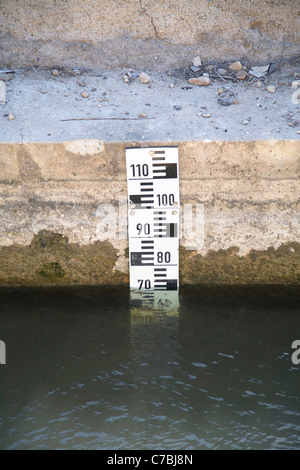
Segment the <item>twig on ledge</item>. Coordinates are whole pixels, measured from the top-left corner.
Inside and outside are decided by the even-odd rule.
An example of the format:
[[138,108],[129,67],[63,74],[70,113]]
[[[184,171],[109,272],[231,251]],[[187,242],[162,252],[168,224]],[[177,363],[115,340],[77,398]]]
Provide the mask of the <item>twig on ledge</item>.
[[216,72],[216,75],[211,75],[210,73],[210,77],[215,78],[220,78],[225,82],[226,80],[224,79],[229,79],[234,81],[236,78],[237,77],[227,76],[222,76]]
[[33,66],[32,69],[35,73],[44,77],[48,78],[61,82],[63,82],[63,80],[61,80],[53,76],[44,74],[40,72],[39,72],[36,70],[35,69]]
[[95,121],[110,120],[133,120],[154,119],[156,118],[150,117],[146,117],[142,118],[138,117],[134,118],[135,117],[114,117],[100,118],[94,117],[96,118],[90,117],[92,118],[73,118],[63,119],[59,120],[62,122],[71,121],[87,121],[91,120]]

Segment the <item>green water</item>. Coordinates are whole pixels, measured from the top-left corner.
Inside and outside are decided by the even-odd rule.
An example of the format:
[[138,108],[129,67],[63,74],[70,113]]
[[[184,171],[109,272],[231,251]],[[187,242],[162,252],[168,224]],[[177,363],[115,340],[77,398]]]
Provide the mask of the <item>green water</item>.
[[300,449],[300,365],[294,365],[291,360],[293,340],[300,339],[300,288],[232,288],[181,288],[179,312],[171,315],[131,310],[129,290],[88,288],[27,290],[0,289],[0,339],[6,342],[7,365],[0,365],[0,449],[286,449]]

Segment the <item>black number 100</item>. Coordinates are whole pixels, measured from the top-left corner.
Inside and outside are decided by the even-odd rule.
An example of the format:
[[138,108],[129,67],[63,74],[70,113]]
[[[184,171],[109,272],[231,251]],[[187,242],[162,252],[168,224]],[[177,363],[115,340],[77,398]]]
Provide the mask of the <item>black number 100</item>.
[[157,194],[158,204],[160,206],[165,206],[169,205],[172,206],[175,201],[175,197],[172,193],[168,195],[166,194]]

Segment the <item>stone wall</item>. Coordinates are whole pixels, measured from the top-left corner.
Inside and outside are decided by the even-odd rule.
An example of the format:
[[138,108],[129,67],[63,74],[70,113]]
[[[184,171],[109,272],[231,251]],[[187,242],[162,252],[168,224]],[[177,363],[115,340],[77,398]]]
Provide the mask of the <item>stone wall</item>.
[[2,0],[0,6],[0,65],[12,66],[53,65],[64,65],[105,69],[119,67],[148,68],[162,70],[181,67],[190,63],[194,55],[200,55],[206,61],[216,60],[221,61],[244,57],[257,63],[299,51],[300,29],[300,11],[299,2],[292,0],[269,1],[255,0],[250,1],[230,0],[179,0],[173,1],[155,0]]

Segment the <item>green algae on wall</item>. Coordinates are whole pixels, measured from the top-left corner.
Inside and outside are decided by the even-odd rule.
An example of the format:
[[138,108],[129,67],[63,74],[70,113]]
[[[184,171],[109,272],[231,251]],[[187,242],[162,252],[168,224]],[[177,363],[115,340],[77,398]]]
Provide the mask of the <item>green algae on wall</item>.
[[282,245],[277,249],[271,247],[266,250],[252,250],[245,256],[238,256],[238,247],[232,247],[227,250],[212,251],[208,252],[206,256],[202,256],[196,252],[187,250],[183,248],[180,249],[180,276],[181,284],[225,284],[229,285],[248,284],[300,284],[300,244],[296,242],[290,242]]
[[98,241],[90,245],[70,244],[67,237],[48,231],[42,231],[33,237],[32,243],[28,246],[12,245],[14,246],[0,248],[0,285],[21,285],[26,286],[63,285],[96,285],[123,284],[128,282],[128,275],[113,270],[117,257],[115,248],[107,241],[102,242]]
[[[69,243],[68,238],[60,234],[49,231],[40,231],[33,239],[29,246],[14,245],[0,248],[0,285],[13,286],[18,285],[31,286],[104,285],[120,285],[129,283],[129,275],[115,269],[117,258],[116,249],[107,241],[98,241],[89,245],[80,245],[76,243]],[[253,250],[245,256],[238,256],[238,248],[232,246],[229,250],[210,251],[204,256],[195,251],[180,248],[180,285],[199,284],[218,284],[225,285],[258,284],[300,284],[300,244],[296,242],[290,242],[282,245],[277,249],[271,247],[265,251]]]

